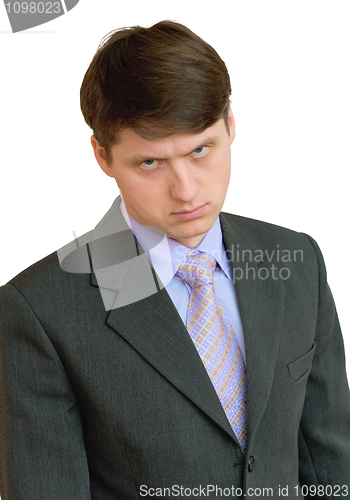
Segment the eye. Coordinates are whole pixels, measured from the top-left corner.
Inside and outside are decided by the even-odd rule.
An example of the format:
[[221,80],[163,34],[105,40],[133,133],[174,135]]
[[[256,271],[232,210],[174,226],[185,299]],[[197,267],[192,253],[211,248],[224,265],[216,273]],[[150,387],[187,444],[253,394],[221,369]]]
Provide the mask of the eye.
[[150,159],[146,159],[148,160],[144,160],[141,164],[141,168],[142,167],[145,169],[150,169],[154,168],[160,164],[160,161],[158,160]]
[[203,146],[199,147],[192,152],[192,156],[199,158],[206,156],[209,152],[210,151],[210,147],[206,146]]

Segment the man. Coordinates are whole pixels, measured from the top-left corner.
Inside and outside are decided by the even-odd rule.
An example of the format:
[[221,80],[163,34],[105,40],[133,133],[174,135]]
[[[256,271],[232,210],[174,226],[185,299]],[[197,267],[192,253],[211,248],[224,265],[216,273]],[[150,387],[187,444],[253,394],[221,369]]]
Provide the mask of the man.
[[350,478],[350,397],[346,378],[343,342],[321,254],[316,243],[308,236],[254,220],[221,213],[230,177],[230,149],[235,133],[235,122],[229,105],[230,83],[225,65],[213,49],[183,25],[163,21],[148,29],[138,27],[116,31],[100,46],[86,74],[81,89],[81,107],[86,120],[93,130],[92,145],[97,162],[105,173],[115,179],[122,194],[95,229],[20,274],[0,290],[1,375],[1,495],[3,500],[107,499],[224,497],[317,498],[349,497]]

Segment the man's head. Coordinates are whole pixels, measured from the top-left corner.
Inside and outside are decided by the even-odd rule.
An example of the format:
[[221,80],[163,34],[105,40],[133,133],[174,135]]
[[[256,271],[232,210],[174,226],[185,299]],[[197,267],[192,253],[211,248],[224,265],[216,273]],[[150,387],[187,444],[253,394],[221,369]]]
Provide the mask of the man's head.
[[205,234],[212,226],[221,209],[227,190],[230,174],[230,146],[234,138],[234,119],[229,107],[229,98],[231,90],[229,76],[225,65],[213,48],[184,26],[170,21],[165,21],[148,28],[135,27],[114,32],[99,48],[85,76],[81,90],[81,106],[85,119],[93,130],[92,143],[97,161],[106,174],[115,178],[120,189],[126,208],[131,216],[143,224],[160,228],[169,236],[189,247],[197,246]]
[[110,146],[117,143],[120,130],[130,128],[142,137],[150,140],[162,138],[178,132],[201,132],[221,118],[227,117],[231,89],[229,76],[224,63],[213,48],[190,30],[181,24],[169,21],[163,21],[149,28],[135,27],[117,30],[108,35],[101,43],[85,75],[81,89],[81,108],[86,121],[93,131],[94,135],[104,149],[109,162],[110,160]]

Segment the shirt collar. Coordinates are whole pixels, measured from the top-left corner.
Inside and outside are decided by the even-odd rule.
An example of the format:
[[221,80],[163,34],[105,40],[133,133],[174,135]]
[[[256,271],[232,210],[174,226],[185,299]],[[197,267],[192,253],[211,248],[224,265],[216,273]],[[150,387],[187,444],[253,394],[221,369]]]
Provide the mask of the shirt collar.
[[[176,273],[180,265],[184,261],[191,249],[164,235],[162,235],[136,221],[127,211],[123,200],[120,206],[122,214],[126,222],[147,255],[160,279],[165,286],[169,283]],[[225,249],[223,244],[221,227],[219,218],[218,216],[212,228],[206,234],[202,241],[196,249],[211,255],[216,260],[221,269],[228,278],[232,279],[229,265],[227,261]]]

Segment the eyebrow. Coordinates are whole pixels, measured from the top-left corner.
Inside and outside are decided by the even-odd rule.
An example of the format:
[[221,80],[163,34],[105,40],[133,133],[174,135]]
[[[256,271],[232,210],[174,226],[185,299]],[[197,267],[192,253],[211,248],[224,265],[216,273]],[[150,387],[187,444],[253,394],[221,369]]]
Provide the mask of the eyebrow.
[[[160,158],[155,155],[140,154],[136,154],[128,159],[128,163],[139,163],[146,160],[162,160],[162,159],[166,160],[168,158]],[[209,146],[213,144],[217,141],[218,137],[217,136],[213,136],[207,138],[202,141],[187,153],[182,156],[186,156],[190,154],[197,149],[198,149],[202,147]]]

